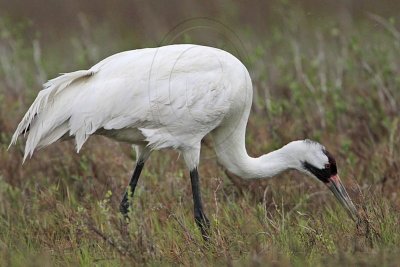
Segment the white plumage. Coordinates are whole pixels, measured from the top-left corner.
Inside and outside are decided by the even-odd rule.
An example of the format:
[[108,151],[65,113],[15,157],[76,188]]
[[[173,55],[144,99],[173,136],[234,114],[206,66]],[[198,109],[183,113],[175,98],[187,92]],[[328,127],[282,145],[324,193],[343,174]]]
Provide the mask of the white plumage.
[[256,158],[248,156],[245,146],[245,131],[252,101],[252,83],[247,69],[238,59],[227,52],[214,48],[195,45],[172,45],[158,48],[141,49],[118,53],[103,60],[89,69],[64,74],[47,82],[22,120],[14,134],[10,145],[15,143],[19,135],[28,132],[24,160],[37,149],[48,145],[62,138],[74,137],[78,152],[91,134],[101,134],[117,140],[138,145],[139,156],[145,161],[153,149],[173,148],[181,151],[189,170],[195,170],[199,162],[200,144],[203,137],[209,133],[213,136],[216,153],[220,162],[230,171],[244,178],[255,178],[270,177],[288,169],[297,169],[323,181],[313,169],[329,172],[326,166],[332,163],[322,145],[308,141],[298,141],[292,142],[278,150]]
[[[75,136],[77,150],[78,152],[89,136],[99,130],[104,134],[133,143],[146,141],[152,149],[171,148],[190,150],[199,146],[199,141],[209,132],[219,125],[230,109],[240,109],[239,112],[247,112],[251,104],[251,83],[246,69],[235,57],[224,51],[212,48],[192,45],[175,45],[160,48],[135,50],[119,53],[103,60],[88,70],[78,71],[64,74],[47,82],[17,128],[11,143],[15,143],[19,135],[30,125],[25,152],[25,158],[32,155],[36,148],[47,146],[65,135]],[[115,130],[130,129],[121,136]],[[243,110],[246,101],[248,107]],[[112,130],[110,133],[103,130]]]

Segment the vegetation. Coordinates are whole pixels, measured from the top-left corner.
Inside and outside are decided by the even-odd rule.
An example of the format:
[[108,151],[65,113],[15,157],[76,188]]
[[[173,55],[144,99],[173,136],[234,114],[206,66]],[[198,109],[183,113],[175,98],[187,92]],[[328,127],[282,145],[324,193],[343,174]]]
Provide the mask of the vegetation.
[[[131,6],[119,0],[113,7],[103,1],[89,7],[70,1],[82,12],[72,18],[47,16],[56,13],[57,8],[44,1],[43,6],[48,9],[46,14],[34,13],[29,1],[24,8],[19,1],[0,4],[0,39],[0,266],[98,265],[103,266],[125,265],[250,266],[317,266],[334,265],[393,266],[400,261],[400,121],[400,39],[399,22],[391,14],[390,3],[379,2],[381,10],[366,0],[364,9],[345,4],[324,8],[310,0],[301,5],[294,1],[273,1],[269,4],[256,5],[209,1],[201,2],[187,1],[187,5],[165,6],[161,0],[150,4],[134,1]],[[135,157],[129,144],[117,143],[102,137],[92,137],[80,154],[76,155],[72,141],[60,142],[38,152],[22,166],[23,142],[7,151],[13,131],[45,81],[58,73],[88,68],[95,62],[118,51],[162,44],[183,42],[207,44],[228,50],[240,57],[251,72],[255,89],[253,105],[247,132],[247,145],[252,155],[259,155],[297,139],[310,138],[321,142],[336,156],[340,174],[354,202],[364,217],[364,223],[356,227],[325,186],[295,172],[285,173],[273,179],[260,181],[244,181],[226,174],[216,161],[209,137],[204,141],[200,171],[205,210],[212,223],[212,239],[205,243],[193,221],[189,174],[175,151],[154,152],[147,163],[134,197],[130,223],[126,226],[118,211],[118,205],[133,168]],[[65,14],[71,14],[72,10],[65,6]]]

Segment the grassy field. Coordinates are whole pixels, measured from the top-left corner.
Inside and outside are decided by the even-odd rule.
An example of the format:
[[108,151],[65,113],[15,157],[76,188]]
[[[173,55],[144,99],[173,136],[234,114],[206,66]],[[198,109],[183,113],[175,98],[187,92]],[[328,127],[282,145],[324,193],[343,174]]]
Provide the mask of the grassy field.
[[[254,4],[206,1],[202,4],[192,1],[167,7],[161,0],[150,3],[117,1],[114,6],[105,1],[55,5],[52,1],[31,1],[44,7],[39,11],[28,1],[0,2],[0,266],[49,266],[60,265],[103,266],[128,265],[173,266],[177,265],[194,266],[339,266],[396,266],[400,261],[400,34],[396,4],[380,4],[379,8],[371,1],[351,1],[333,6],[321,6],[320,1],[306,1],[301,5],[288,1],[274,1],[270,4]],[[212,147],[212,140],[207,138],[203,145],[200,173],[205,210],[212,224],[212,239],[204,243],[192,217],[192,202],[190,180],[181,158],[175,151],[162,151],[153,153],[143,172],[133,200],[132,222],[128,225],[122,223],[118,205],[133,170],[135,155],[129,144],[117,143],[102,137],[92,137],[79,154],[75,153],[73,141],[59,142],[37,153],[22,166],[23,140],[7,151],[13,131],[46,80],[55,77],[58,73],[88,68],[102,58],[123,50],[155,46],[168,43],[200,43],[227,49],[242,59],[250,71],[254,86],[254,100],[247,131],[247,146],[251,156],[266,153],[293,140],[307,138],[322,142],[336,157],[341,177],[357,207],[364,217],[364,224],[357,227],[324,186],[296,172],[285,173],[273,179],[258,181],[243,181],[235,177],[227,177],[224,169],[218,165]],[[65,11],[57,16],[57,7]]]

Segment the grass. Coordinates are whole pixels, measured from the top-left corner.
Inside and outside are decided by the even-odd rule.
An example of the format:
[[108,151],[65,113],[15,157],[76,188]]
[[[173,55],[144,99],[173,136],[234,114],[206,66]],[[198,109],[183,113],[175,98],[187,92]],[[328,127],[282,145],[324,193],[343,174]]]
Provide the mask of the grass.
[[[289,172],[269,180],[244,182],[232,176],[230,180],[216,161],[210,140],[204,142],[200,169],[203,198],[206,212],[212,223],[212,237],[209,243],[204,243],[192,217],[190,180],[178,153],[171,151],[155,152],[147,163],[133,200],[130,225],[124,224],[118,210],[118,205],[133,168],[135,158],[130,146],[100,137],[92,137],[79,155],[75,154],[73,142],[60,142],[38,152],[22,166],[23,142],[7,151],[8,144],[19,120],[35,97],[43,82],[59,73],[88,67],[102,58],[121,50],[156,45],[169,30],[157,30],[156,37],[143,35],[127,27],[114,31],[116,21],[106,21],[97,27],[94,18],[80,14],[79,31],[67,32],[61,41],[51,37],[58,25],[50,26],[46,31],[27,20],[17,20],[10,15],[0,19],[0,266],[42,266],[65,265],[98,266],[132,265],[169,266],[179,265],[202,266],[206,265],[253,266],[328,266],[332,265],[394,266],[399,261],[400,227],[400,136],[399,131],[400,75],[400,34],[395,18],[369,13],[353,16],[344,12],[326,16],[307,16],[306,8],[282,1],[273,5],[274,12],[259,27],[241,22],[240,18],[253,18],[249,10],[241,12],[233,3],[226,14],[217,8],[214,19],[227,26],[218,28],[221,34],[206,35],[204,31],[188,31],[173,42],[192,42],[214,45],[240,54],[251,73],[255,89],[255,97],[247,132],[247,144],[250,154],[259,155],[277,148],[294,139],[308,138],[320,141],[336,156],[340,174],[350,194],[365,220],[363,224],[356,226],[338,204],[327,188],[295,172]],[[162,25],[165,20],[171,27],[177,24],[168,15],[154,17],[153,25]],[[229,42],[230,27],[240,38],[241,44]],[[349,16],[347,20],[337,20],[343,13]],[[149,19],[144,15],[138,21]]]

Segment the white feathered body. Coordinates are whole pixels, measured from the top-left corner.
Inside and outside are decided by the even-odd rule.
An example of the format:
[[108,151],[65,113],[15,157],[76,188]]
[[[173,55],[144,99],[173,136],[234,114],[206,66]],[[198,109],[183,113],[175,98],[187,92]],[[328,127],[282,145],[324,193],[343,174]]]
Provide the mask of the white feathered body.
[[[124,141],[136,144],[146,144],[153,149],[172,148],[184,151],[193,150],[199,152],[201,139],[212,130],[216,141],[216,150],[220,144],[220,155],[227,147],[221,143],[243,140],[252,97],[252,87],[250,77],[247,70],[239,60],[227,52],[215,48],[193,45],[173,45],[157,48],[139,49],[116,54],[103,60],[89,69],[64,74],[47,82],[22,120],[13,136],[11,144],[15,143],[19,135],[28,132],[24,159],[38,148],[46,146],[63,137],[75,137],[78,152],[91,134],[102,134],[120,141]],[[244,143],[240,148],[245,150]]]
[[19,135],[28,133],[25,151],[24,160],[38,148],[46,146],[62,138],[75,138],[78,152],[91,134],[101,134],[118,140],[136,144],[137,151],[143,164],[152,149],[172,148],[180,150],[190,171],[196,174],[197,182],[193,188],[198,186],[197,167],[199,163],[201,143],[202,138],[210,132],[213,136],[215,150],[219,161],[231,172],[243,178],[260,178],[271,177],[288,169],[296,169],[326,183],[354,218],[358,217],[356,209],[347,194],[337,175],[336,163],[321,144],[307,140],[293,141],[279,149],[255,158],[248,156],[245,145],[245,131],[252,101],[252,86],[248,71],[240,61],[227,52],[214,48],[192,45],[174,45],[157,48],[128,51],[108,57],[89,69],[64,74],[47,82],[18,126],[10,145],[15,143]]

